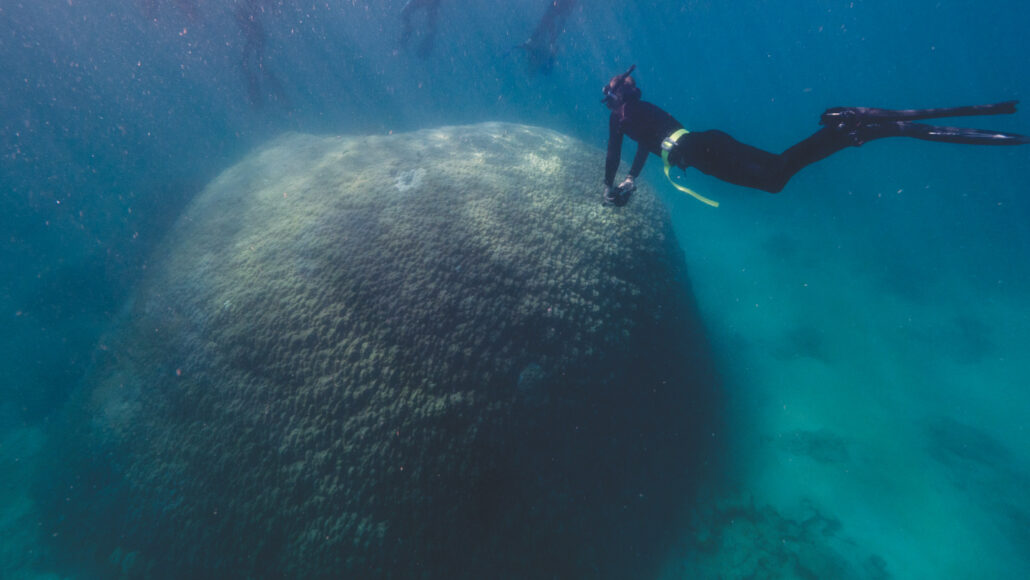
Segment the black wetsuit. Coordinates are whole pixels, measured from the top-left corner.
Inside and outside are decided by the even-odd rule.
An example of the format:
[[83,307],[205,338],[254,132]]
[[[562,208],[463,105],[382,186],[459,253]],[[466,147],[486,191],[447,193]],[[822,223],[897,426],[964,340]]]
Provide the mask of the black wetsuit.
[[[685,169],[692,167],[726,182],[774,193],[779,192],[800,169],[849,146],[856,146],[878,138],[900,136],[953,143],[1003,145],[1028,143],[1027,137],[1019,135],[986,130],[931,126],[910,120],[949,116],[1004,114],[1015,112],[1015,101],[998,104],[944,109],[894,111],[878,109],[846,108],[829,109],[822,116],[823,128],[780,154],[775,154],[741,143],[722,131],[713,130],[687,133],[679,138],[669,154],[669,164]],[[611,113],[604,185],[612,186],[620,161],[623,135],[637,141],[639,147],[628,175],[637,178],[649,154],[661,155],[663,140],[682,127],[681,123],[656,105],[638,99],[626,102]]]

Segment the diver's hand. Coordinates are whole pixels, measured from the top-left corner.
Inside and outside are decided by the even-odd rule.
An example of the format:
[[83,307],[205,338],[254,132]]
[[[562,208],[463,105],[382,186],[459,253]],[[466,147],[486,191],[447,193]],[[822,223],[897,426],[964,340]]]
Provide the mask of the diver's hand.
[[629,194],[617,187],[613,188],[608,188],[606,191],[604,201],[604,205],[623,206],[628,202]]
[[624,206],[628,201],[630,196],[636,189],[633,177],[629,175],[619,186],[615,187],[607,184],[604,191],[604,203],[619,206]]

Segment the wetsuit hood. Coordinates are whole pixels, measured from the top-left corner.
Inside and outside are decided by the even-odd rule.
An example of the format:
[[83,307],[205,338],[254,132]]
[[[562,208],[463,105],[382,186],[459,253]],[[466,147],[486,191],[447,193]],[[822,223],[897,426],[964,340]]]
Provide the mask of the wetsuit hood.
[[634,64],[625,72],[612,78],[602,89],[603,95],[601,102],[614,109],[626,102],[641,99],[642,93],[636,85],[634,80],[630,75],[636,69]]

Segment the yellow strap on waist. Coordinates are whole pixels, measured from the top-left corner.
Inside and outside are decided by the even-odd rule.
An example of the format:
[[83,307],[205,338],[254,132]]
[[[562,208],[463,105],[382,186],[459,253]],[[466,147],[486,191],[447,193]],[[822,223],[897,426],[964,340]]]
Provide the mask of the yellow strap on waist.
[[688,188],[680,185],[673,181],[670,175],[670,164],[668,159],[669,153],[676,144],[679,138],[690,132],[681,128],[669,135],[662,143],[662,152],[661,156],[664,164],[664,171],[666,176],[669,181],[676,189],[693,197],[699,201],[713,207],[718,207],[719,203],[703,196]]

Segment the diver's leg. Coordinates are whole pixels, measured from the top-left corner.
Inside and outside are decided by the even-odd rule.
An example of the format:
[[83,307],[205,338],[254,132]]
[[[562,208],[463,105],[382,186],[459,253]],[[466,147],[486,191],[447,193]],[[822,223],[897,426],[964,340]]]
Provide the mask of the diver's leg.
[[710,131],[688,134],[679,139],[685,161],[703,172],[728,182],[777,194],[795,174],[805,167],[821,160],[843,149],[880,138],[901,135],[903,122],[886,122],[871,126],[867,124],[849,131],[836,127],[825,127],[778,155],[767,152],[739,142],[721,131]]
[[783,170],[781,176],[784,186],[790,178],[804,167],[823,159],[849,146],[859,146],[873,140],[890,137],[907,137],[933,141],[979,145],[1014,145],[1030,143],[1028,136],[989,130],[934,126],[906,121],[892,120],[867,120],[860,117],[854,117],[845,122],[828,125],[811,136],[788,149],[781,156],[783,160]]
[[730,183],[774,193],[779,192],[790,176],[784,177],[785,167],[783,156],[771,153],[740,142],[722,131],[712,130],[700,132],[691,132],[681,137],[670,156],[670,162],[679,167],[684,168],[692,166],[704,173]]
[[[799,171],[803,168],[848,147],[861,145],[864,141],[859,141],[849,134],[830,127],[824,127],[809,137],[799,142],[782,153],[784,168],[784,184]],[[880,136],[866,135],[866,141]]]
[[414,30],[413,15],[414,11],[417,7],[418,3],[414,1],[408,1],[403,7],[400,13],[402,28],[400,36],[399,43],[402,48],[406,48],[409,41],[413,34]]
[[248,99],[250,104],[255,107],[260,107],[263,103],[262,94],[258,72],[255,68],[259,68],[260,66],[254,43],[248,39],[245,43],[242,56],[240,62],[240,66],[245,78]]
[[688,134],[681,137],[675,151],[680,155],[670,156],[670,161],[681,167],[693,165],[702,172],[728,182],[777,194],[798,171],[848,147],[861,145],[866,142],[886,137],[903,136],[930,138],[928,132],[914,129],[915,123],[890,121],[871,123],[865,122],[823,127],[810,136],[778,155],[741,143],[721,131],[708,131]]
[[1030,143],[1030,138],[1016,134],[985,130],[934,126],[904,121],[870,121],[857,118],[846,124],[828,125],[778,155],[773,154],[739,142],[721,131],[709,131],[690,133],[681,137],[677,146],[670,156],[670,162],[682,168],[693,166],[701,171],[724,181],[773,193],[779,192],[798,171],[843,149],[886,137],[908,137],[933,141],[982,145],[1014,145]]
[[427,58],[432,52],[434,47],[439,13],[439,0],[429,0],[426,2],[422,2],[420,6],[424,9],[425,15],[425,22],[420,34],[421,40],[418,45],[417,54],[420,58]]

